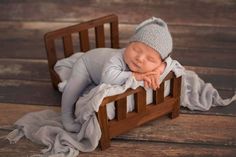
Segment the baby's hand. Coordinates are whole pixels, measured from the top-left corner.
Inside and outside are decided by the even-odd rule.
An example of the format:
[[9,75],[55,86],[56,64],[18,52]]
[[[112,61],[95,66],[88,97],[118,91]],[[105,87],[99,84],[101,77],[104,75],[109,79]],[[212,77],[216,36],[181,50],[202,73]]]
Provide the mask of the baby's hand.
[[156,88],[159,88],[159,83],[160,71],[156,70],[154,71],[153,71],[145,73],[141,73],[133,72],[133,74],[136,80],[139,81],[144,81],[144,87],[149,88],[153,88],[151,89],[156,90]]
[[159,84],[161,84],[159,82],[160,74],[161,73],[157,72],[154,74],[146,75],[144,79],[144,87],[149,88],[147,87],[154,89],[152,90],[157,90],[155,89],[159,88]]
[[166,66],[166,63],[164,62],[162,62],[160,66],[155,69],[151,72],[145,74],[144,81],[144,85],[145,87],[149,87],[153,89],[154,90],[155,90],[160,87],[160,81],[159,83],[160,77],[160,75],[163,73]]

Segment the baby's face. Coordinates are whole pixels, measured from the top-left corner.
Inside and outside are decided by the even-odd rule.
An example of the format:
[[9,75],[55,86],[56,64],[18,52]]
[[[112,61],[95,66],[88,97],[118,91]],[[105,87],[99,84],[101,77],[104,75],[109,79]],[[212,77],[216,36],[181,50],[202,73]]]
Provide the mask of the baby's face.
[[158,52],[157,52],[153,49],[145,44],[141,42],[133,42],[129,44],[125,50],[124,55],[124,59],[131,71],[140,73],[144,73],[152,71],[161,65],[162,61],[162,60]]

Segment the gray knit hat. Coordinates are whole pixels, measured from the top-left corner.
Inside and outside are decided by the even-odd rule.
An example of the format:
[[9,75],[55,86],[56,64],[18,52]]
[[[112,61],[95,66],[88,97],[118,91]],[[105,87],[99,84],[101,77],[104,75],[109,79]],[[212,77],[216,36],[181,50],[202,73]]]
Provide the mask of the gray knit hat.
[[135,34],[131,37],[129,41],[131,42],[138,41],[142,42],[160,53],[162,59],[164,59],[171,53],[173,46],[172,38],[167,26],[167,25],[162,19],[154,17],[153,17],[146,20],[141,23],[136,27]]

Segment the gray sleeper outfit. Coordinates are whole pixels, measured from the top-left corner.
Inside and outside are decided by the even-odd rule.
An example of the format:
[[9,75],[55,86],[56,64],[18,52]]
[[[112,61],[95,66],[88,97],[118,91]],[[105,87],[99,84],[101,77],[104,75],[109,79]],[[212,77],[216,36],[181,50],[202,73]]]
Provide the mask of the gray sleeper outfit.
[[101,83],[114,84],[122,85],[132,74],[125,62],[124,63],[123,57],[124,49],[99,48],[87,52],[80,57],[75,63],[72,70],[71,76],[66,86],[62,95],[62,121],[65,128],[69,131],[77,132],[81,128],[79,124],[74,122],[73,114],[74,110],[74,105],[78,99],[83,93],[86,88],[90,85],[93,84],[97,85]]

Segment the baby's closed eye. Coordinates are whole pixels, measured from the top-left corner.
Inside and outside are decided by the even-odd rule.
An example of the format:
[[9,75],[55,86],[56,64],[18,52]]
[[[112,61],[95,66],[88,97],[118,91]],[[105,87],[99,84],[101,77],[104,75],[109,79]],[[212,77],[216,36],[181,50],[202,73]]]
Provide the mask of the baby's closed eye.
[[155,62],[157,61],[152,57],[147,57],[147,60],[154,63]]

